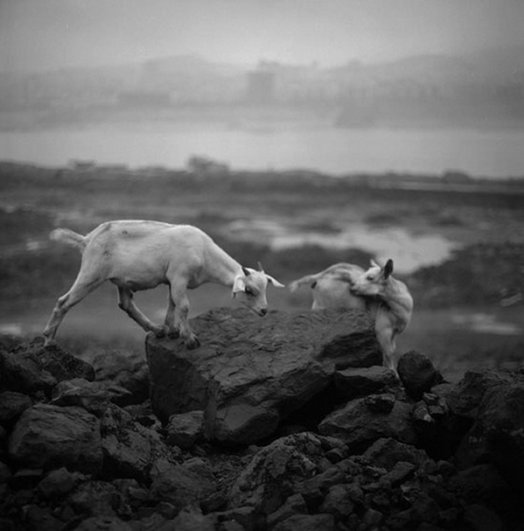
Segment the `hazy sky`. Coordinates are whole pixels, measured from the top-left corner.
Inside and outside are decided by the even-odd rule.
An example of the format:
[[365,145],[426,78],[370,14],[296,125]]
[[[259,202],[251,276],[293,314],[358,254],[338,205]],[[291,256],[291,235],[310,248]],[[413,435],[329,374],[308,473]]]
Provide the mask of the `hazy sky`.
[[350,60],[381,61],[413,54],[467,52],[489,47],[524,44],[524,0],[0,0],[0,69],[7,70],[58,68],[68,66],[89,66],[133,62],[138,60],[182,54],[195,53],[216,61],[249,63],[254,64],[261,59],[300,63],[317,62],[321,65],[341,64]]

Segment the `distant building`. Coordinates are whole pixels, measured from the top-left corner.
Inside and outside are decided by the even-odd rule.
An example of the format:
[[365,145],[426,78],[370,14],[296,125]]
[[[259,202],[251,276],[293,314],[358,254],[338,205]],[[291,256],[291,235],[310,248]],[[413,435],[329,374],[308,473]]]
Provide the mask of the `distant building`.
[[275,95],[275,73],[271,71],[260,69],[248,73],[248,81],[246,98],[249,102],[258,103],[268,103],[274,101]]
[[95,161],[87,160],[70,160],[68,163],[68,168],[72,170],[81,171],[85,171],[92,170],[96,168],[96,163]]
[[229,173],[229,167],[226,163],[217,162],[205,157],[199,156],[193,156],[188,159],[187,166],[188,171],[194,174],[203,175],[214,175],[218,176],[223,175]]
[[121,106],[128,107],[163,107],[171,105],[171,98],[168,92],[138,91],[121,92],[118,97],[118,101]]

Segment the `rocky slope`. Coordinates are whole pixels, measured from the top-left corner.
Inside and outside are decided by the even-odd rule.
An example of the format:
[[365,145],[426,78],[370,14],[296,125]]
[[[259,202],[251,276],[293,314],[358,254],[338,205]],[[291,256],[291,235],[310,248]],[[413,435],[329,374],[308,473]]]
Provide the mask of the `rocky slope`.
[[3,340],[0,349],[0,528],[7,530],[240,530],[471,530],[524,529],[522,477],[524,473],[524,373],[468,372],[456,386],[445,382],[425,355],[410,351],[401,357],[398,368],[400,379],[380,365],[380,357],[368,318],[355,312],[271,313],[263,320],[239,310],[218,309],[195,319],[193,325],[202,342],[202,348],[188,352],[179,340],[146,338],[147,361],[108,356],[87,363],[57,347],[44,349],[39,339],[29,343]]

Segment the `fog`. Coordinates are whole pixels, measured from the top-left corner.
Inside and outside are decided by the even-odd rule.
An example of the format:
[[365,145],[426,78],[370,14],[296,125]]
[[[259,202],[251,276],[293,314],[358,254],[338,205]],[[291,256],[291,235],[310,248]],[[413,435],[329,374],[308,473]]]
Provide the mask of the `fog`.
[[77,66],[82,67],[133,62],[160,57],[184,54],[198,54],[215,61],[255,64],[260,60],[308,64],[334,65],[357,59],[365,62],[384,61],[420,54],[464,54],[488,48],[523,45],[524,4],[518,0],[490,2],[474,0],[224,0],[96,0],[1,0],[0,5],[0,49],[2,70],[41,70]]
[[474,0],[154,0],[146,3],[141,0],[0,0],[0,159],[64,166],[70,159],[87,159],[111,164],[183,166],[192,155],[207,156],[236,168],[307,168],[331,173],[403,171],[421,173],[440,173],[453,169],[480,176],[522,176],[521,150],[524,122],[524,3],[516,0],[489,2]]

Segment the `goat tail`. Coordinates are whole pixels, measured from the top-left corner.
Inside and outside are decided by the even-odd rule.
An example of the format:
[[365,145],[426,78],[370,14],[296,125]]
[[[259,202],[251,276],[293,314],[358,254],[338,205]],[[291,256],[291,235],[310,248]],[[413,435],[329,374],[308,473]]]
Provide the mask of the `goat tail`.
[[71,230],[58,228],[54,230],[50,233],[50,239],[55,241],[59,241],[78,248],[82,251],[86,245],[85,237],[82,235]]
[[295,292],[298,289],[303,285],[305,284],[309,284],[311,288],[314,288],[319,275],[317,274],[311,274],[313,275],[308,275],[294,281],[289,284],[289,288],[291,292]]

